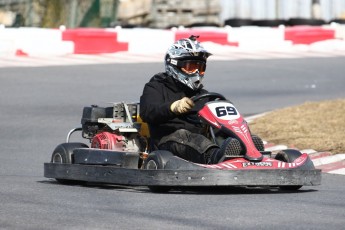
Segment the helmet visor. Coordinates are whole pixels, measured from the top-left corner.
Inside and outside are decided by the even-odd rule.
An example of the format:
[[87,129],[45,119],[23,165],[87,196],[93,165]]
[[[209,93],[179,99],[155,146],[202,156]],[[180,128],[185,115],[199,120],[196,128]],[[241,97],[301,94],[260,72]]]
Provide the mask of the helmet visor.
[[197,73],[198,72],[202,77],[205,73],[206,67],[206,62],[198,60],[185,60],[183,61],[178,61],[177,66],[181,68],[182,71],[190,75]]

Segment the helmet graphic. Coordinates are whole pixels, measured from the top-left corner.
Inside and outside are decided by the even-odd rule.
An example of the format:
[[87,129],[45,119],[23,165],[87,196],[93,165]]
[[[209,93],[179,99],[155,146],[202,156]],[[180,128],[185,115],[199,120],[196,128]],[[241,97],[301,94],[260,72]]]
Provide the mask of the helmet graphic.
[[211,54],[202,47],[200,43],[196,39],[200,36],[193,36],[193,35],[187,39],[181,39],[175,42],[168,50],[165,57],[165,64],[166,72],[177,80],[179,81],[193,90],[199,89],[202,85],[201,83],[204,77],[206,66],[207,59]]

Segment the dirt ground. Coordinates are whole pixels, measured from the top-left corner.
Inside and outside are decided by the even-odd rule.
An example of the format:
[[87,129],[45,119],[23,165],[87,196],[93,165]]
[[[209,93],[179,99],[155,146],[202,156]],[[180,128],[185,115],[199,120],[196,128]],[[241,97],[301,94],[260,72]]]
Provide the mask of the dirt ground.
[[280,109],[268,113],[261,117],[254,119],[249,125],[252,133],[259,135],[264,140],[270,143],[286,145],[290,148],[305,149],[313,149],[319,152],[323,152],[326,151],[334,154],[341,153],[345,153],[345,99],[338,99],[336,100],[332,100],[316,102],[307,102],[297,106]]

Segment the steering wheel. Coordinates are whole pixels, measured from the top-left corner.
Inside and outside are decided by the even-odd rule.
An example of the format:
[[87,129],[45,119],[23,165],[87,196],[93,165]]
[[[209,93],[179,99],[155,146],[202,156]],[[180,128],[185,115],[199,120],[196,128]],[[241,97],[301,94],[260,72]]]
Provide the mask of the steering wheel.
[[[226,100],[226,98],[222,95],[218,93],[210,92],[202,94],[201,94],[197,96],[192,97],[191,99],[194,103],[200,100],[205,98],[209,98],[209,101],[222,100]],[[201,122],[199,118],[196,115],[198,111],[194,111],[196,112],[189,113],[189,114],[185,116],[187,121],[194,124],[201,124]]]
[[226,98],[222,95],[218,93],[210,92],[202,94],[193,97],[190,99],[194,101],[192,102],[196,102],[204,98],[209,98],[210,101],[213,101],[217,99],[224,100],[226,100]]

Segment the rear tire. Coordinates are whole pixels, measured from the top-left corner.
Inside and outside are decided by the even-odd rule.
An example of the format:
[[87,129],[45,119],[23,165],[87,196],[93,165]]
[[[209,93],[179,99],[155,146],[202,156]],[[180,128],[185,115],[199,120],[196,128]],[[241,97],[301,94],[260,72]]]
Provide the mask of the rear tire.
[[[289,163],[291,163],[302,155],[302,154],[300,151],[292,149],[288,149],[278,152],[275,158],[277,160]],[[291,191],[295,191],[301,188],[303,186],[301,185],[294,185],[292,186],[280,186],[281,191],[282,190]]]
[[[158,150],[159,151],[154,151],[150,153],[147,159],[145,160],[144,165],[144,169],[151,170],[153,170],[164,169],[165,165],[169,159],[169,158],[173,156],[173,154],[172,153],[168,151]],[[149,190],[154,193],[165,193],[170,191],[172,187],[168,186],[148,186]]]
[[[86,145],[87,144],[75,142],[77,143],[63,143],[57,146],[54,150],[52,154],[51,161],[51,163],[60,164],[72,164],[73,162],[73,158],[72,153],[73,155],[73,150],[80,148],[90,148]],[[78,184],[81,182],[80,181],[61,179],[56,179],[59,183],[64,184]]]

